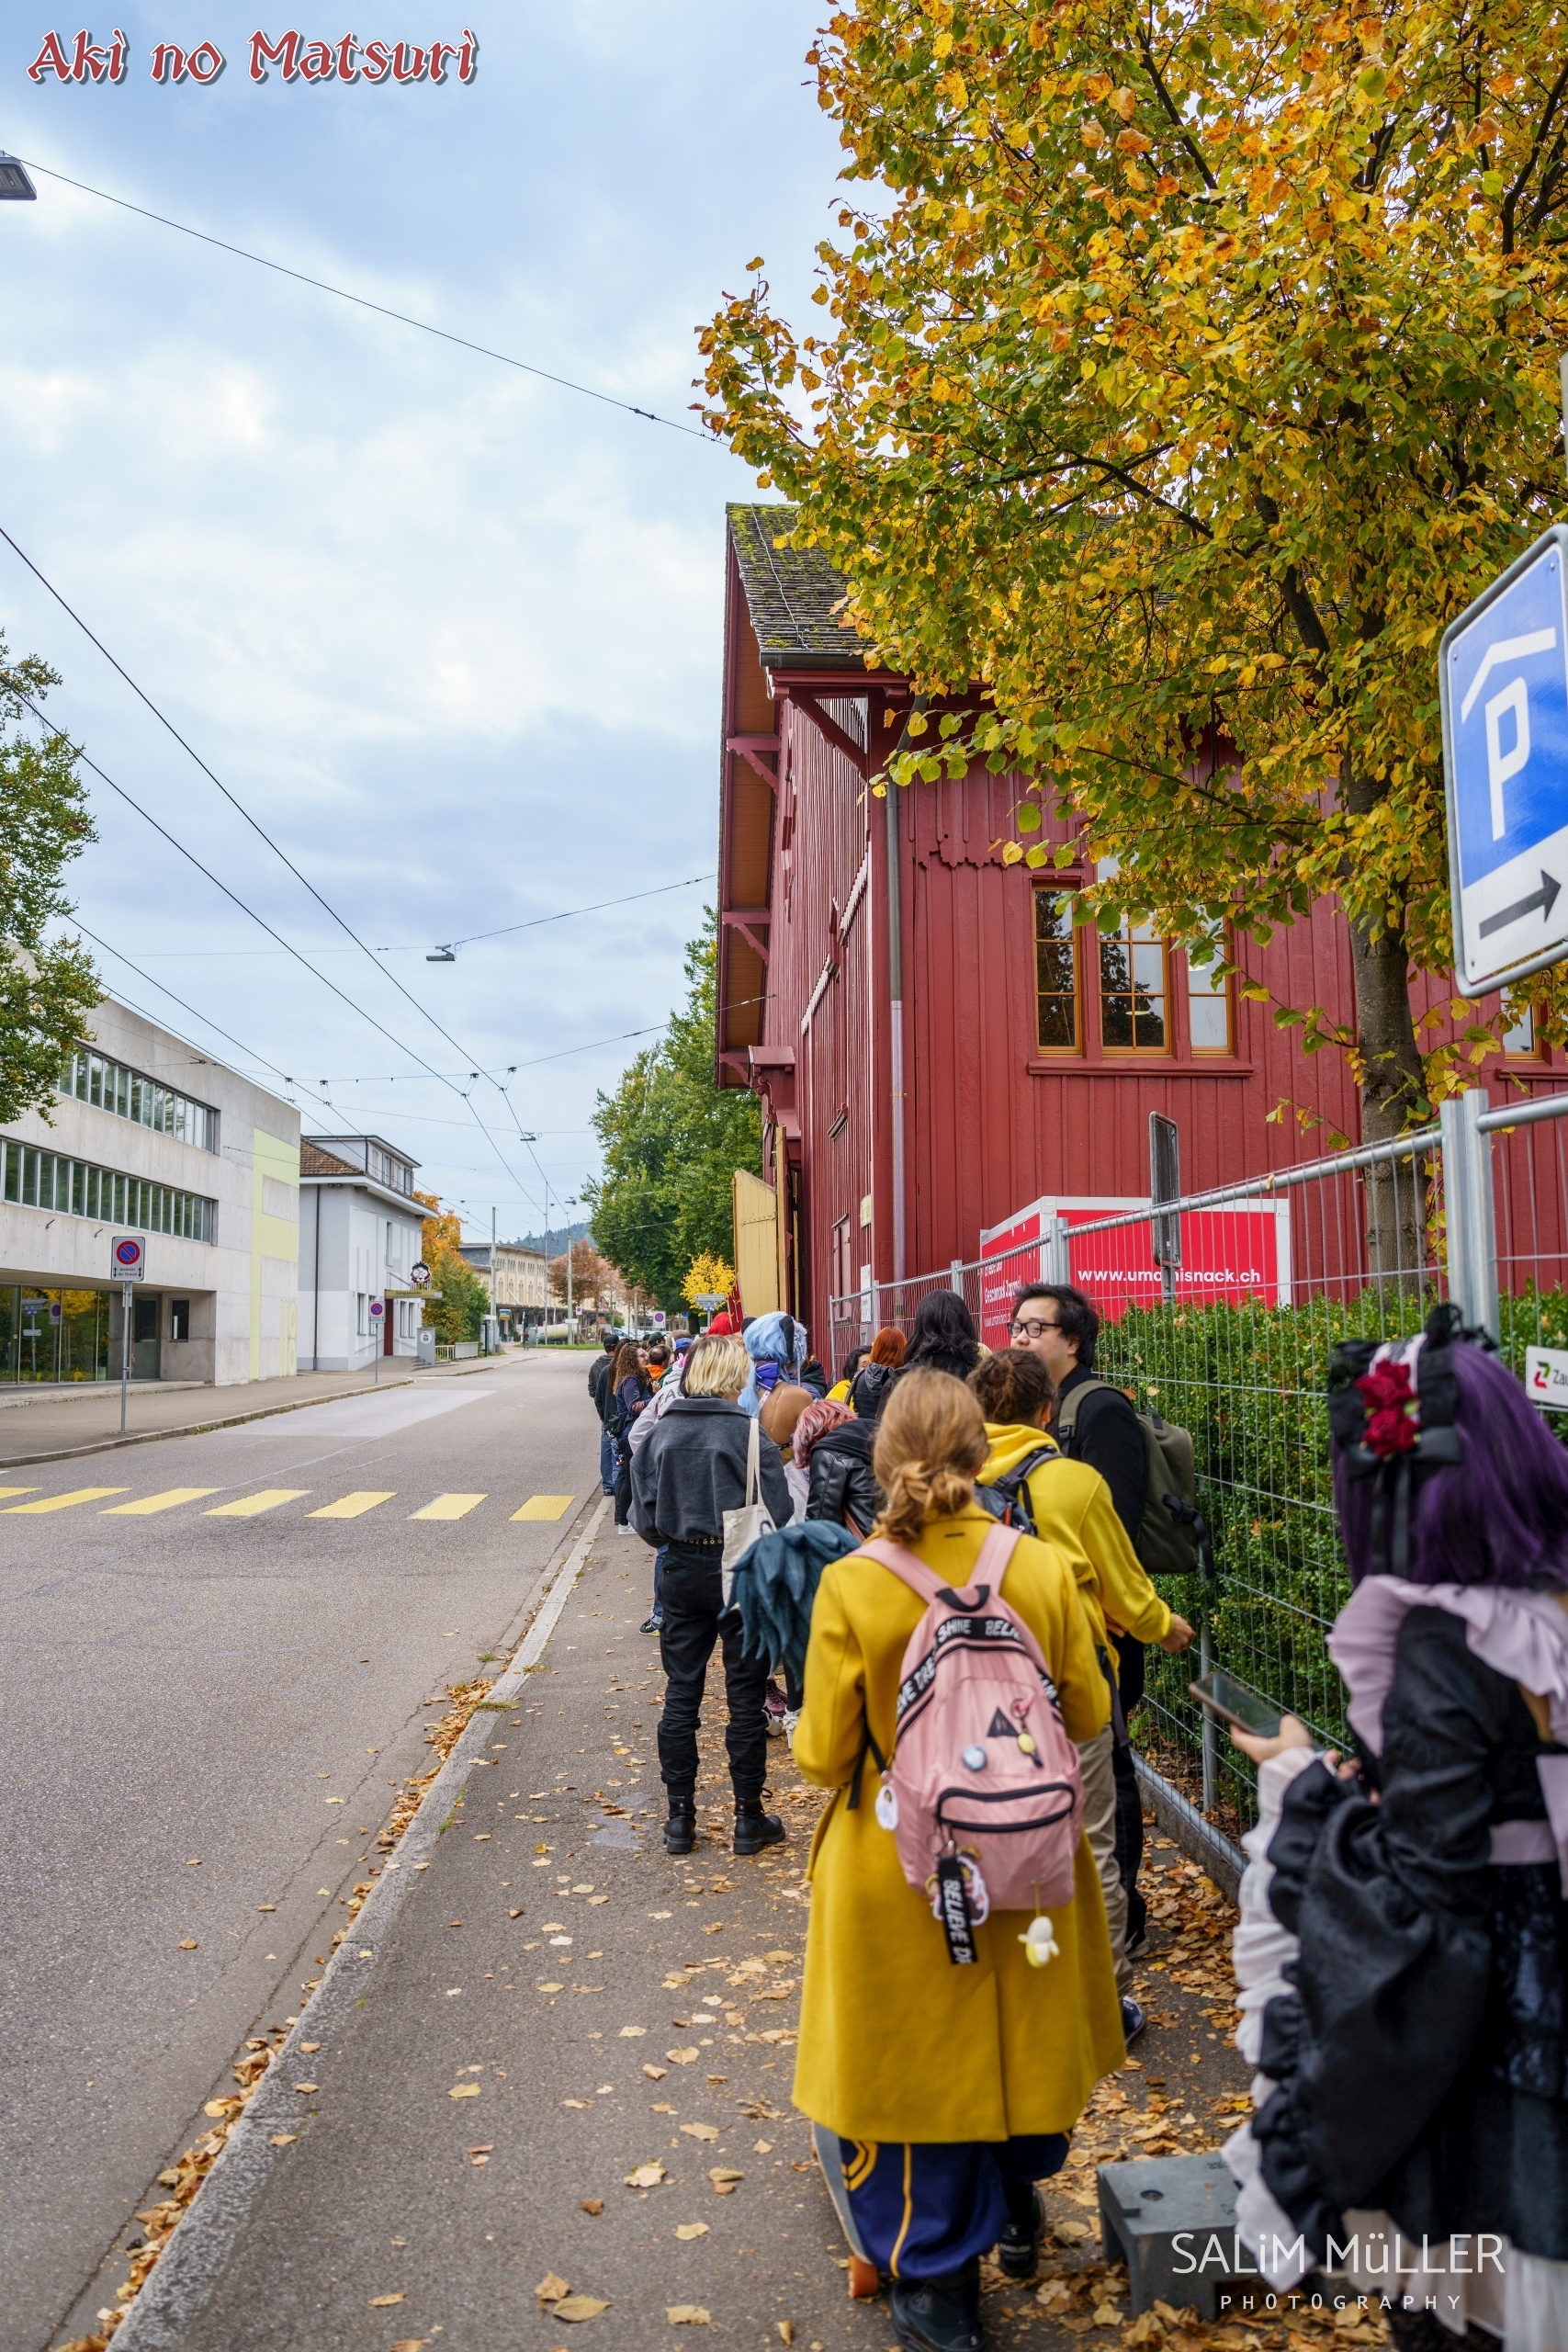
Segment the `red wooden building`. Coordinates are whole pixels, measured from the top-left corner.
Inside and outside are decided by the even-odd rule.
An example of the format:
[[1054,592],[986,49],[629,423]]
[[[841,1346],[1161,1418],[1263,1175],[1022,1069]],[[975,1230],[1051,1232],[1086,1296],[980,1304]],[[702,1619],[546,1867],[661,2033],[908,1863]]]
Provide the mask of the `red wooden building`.
[[[780,1296],[827,1338],[827,1299],[976,1257],[980,1235],[1038,1197],[1148,1198],[1148,1113],[1158,1109],[1178,1122],[1184,1192],[1236,1182],[1323,1153],[1325,1128],[1359,1138],[1359,1097],[1342,1057],[1331,1050],[1308,1058],[1235,981],[1223,987],[1156,936],[1072,926],[1070,895],[1094,875],[1084,864],[1042,873],[1000,863],[1020,783],[976,768],[963,781],[869,793],[909,704],[906,681],[873,669],[838,616],[846,583],[818,555],[778,547],[791,510],[776,504],[729,508],[723,696],[717,1058],[721,1084],[753,1087],[765,1108],[765,1181],[776,1189]],[[1353,988],[1343,924],[1326,904],[1264,946],[1241,943],[1242,971],[1281,1001],[1348,1015]],[[1491,1065],[1493,1091],[1568,1084],[1563,1055],[1538,1048],[1528,1020],[1511,1034],[1507,1066]],[[1282,1102],[1303,1107],[1321,1126],[1268,1117]],[[1048,819],[1043,842],[1072,837]]]

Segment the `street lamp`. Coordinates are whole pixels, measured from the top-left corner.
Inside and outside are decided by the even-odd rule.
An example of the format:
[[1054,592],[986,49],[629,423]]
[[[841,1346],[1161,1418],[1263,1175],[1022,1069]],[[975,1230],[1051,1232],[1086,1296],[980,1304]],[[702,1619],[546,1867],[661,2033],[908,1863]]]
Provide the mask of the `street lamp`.
[[[573,1241],[571,1229],[572,1220],[569,1215],[567,1225],[566,1245],[567,1263],[567,1294],[568,1330],[570,1334],[573,1322],[572,1247]],[[578,1199],[574,1196],[568,1199],[565,1204],[569,1210],[573,1209],[579,1204]]]
[[20,160],[0,150],[0,200],[37,200],[37,191]]

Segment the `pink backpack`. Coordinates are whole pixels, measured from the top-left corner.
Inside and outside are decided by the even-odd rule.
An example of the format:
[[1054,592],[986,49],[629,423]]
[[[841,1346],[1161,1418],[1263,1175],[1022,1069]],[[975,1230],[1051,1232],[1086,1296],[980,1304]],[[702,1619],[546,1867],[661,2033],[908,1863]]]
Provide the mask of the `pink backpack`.
[[1021,1531],[997,1523],[987,1534],[964,1592],[947,1588],[915,1555],[887,1540],[870,1540],[861,1547],[929,1603],[904,1656],[894,1753],[886,1764],[876,1756],[883,1781],[875,1809],[880,1823],[894,1831],[908,1882],[931,1895],[955,1962],[976,1958],[969,1930],[990,1910],[1058,1907],[1071,1899],[1083,1804],[1078,1755],[1062,1723],[1055,1685],[1035,1636],[1001,1597],[999,1589]]

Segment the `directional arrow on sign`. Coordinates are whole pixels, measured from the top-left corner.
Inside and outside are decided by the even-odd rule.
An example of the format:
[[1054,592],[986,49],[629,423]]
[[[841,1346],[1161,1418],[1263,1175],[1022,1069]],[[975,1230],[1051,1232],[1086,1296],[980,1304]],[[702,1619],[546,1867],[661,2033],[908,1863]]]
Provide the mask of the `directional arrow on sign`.
[[1529,895],[1516,901],[1480,923],[1479,936],[1485,938],[1509,927],[1526,916],[1539,910],[1544,922],[1549,916],[1562,887],[1556,878],[1542,870],[1540,874],[1540,888]]

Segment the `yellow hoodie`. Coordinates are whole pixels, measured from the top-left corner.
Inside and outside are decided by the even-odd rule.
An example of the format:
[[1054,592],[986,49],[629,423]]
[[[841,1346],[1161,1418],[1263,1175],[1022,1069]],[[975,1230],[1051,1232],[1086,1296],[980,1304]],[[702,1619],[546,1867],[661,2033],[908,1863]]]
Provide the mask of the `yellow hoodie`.
[[1140,1564],[1113,1506],[1106,1480],[1089,1465],[1063,1457],[1054,1441],[1037,1426],[986,1424],[989,1453],[979,1477],[991,1484],[1013,1471],[1029,1454],[1045,1449],[1052,1455],[1031,1475],[1027,1484],[1039,1538],[1059,1548],[1072,1567],[1096,1643],[1107,1650],[1113,1673],[1117,1666],[1116,1653],[1107,1638],[1108,1627],[1147,1642],[1160,1642],[1170,1630],[1171,1612]]

